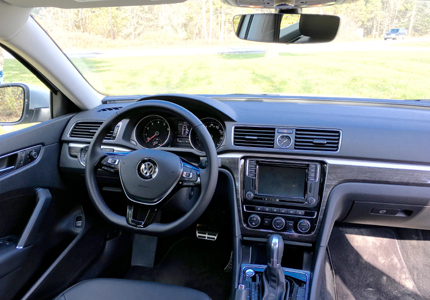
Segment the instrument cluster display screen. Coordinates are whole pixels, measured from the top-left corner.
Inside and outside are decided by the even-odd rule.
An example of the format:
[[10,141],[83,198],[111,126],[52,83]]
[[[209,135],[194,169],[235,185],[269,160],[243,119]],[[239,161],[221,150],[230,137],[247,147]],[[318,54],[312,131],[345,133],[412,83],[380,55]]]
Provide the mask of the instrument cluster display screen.
[[306,189],[306,169],[302,168],[298,168],[282,167],[270,165],[258,165],[257,193],[261,195],[268,195],[284,197],[299,198],[304,198]]

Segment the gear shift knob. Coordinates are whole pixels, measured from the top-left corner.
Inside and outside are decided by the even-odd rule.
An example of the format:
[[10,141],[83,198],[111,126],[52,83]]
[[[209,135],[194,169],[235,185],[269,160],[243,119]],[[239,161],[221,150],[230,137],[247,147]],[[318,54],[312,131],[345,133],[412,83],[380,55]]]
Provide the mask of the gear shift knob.
[[281,236],[277,234],[272,234],[268,240],[267,247],[267,251],[268,265],[275,268],[281,265],[284,249],[284,242]]

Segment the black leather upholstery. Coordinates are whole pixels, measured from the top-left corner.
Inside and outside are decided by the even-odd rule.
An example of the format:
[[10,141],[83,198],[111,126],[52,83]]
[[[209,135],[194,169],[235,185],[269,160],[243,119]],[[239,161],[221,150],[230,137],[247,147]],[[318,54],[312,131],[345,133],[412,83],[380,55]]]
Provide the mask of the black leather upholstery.
[[58,296],[55,300],[166,300],[175,299],[198,300],[210,300],[210,297],[204,293],[188,288],[170,285],[142,281],[118,279],[94,279],[92,280],[84,281],[73,286]]

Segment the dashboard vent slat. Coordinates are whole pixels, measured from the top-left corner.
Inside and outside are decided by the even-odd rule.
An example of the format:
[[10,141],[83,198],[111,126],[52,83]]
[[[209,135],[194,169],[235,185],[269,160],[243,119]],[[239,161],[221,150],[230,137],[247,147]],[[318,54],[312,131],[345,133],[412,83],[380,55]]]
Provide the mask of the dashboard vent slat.
[[340,142],[340,131],[335,130],[313,129],[296,129],[295,136],[294,149],[299,150],[327,151],[338,151]]
[[274,148],[275,136],[275,128],[259,127],[245,127],[237,126],[234,130],[234,145],[237,146],[249,147],[270,148]]
[[[103,123],[104,122],[79,122],[75,124],[70,132],[69,136],[72,138],[87,139],[92,139],[97,131]],[[111,140],[113,137],[114,130],[112,130],[106,135],[105,140]]]
[[117,107],[109,107],[100,109],[96,112],[100,112],[113,111],[117,111],[123,108],[120,106]]

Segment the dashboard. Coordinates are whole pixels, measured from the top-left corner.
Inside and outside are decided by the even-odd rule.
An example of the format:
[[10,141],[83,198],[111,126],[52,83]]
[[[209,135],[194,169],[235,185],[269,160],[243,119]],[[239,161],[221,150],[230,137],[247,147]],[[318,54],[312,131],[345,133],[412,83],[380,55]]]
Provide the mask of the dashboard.
[[[130,142],[143,148],[155,149],[162,147],[168,147],[191,148],[197,151],[204,152],[203,146],[200,142],[199,138],[189,123],[179,118],[172,116],[157,114],[151,114],[142,118],[133,129],[133,133]],[[222,122],[212,117],[200,118],[203,124],[208,130],[217,149],[219,149],[223,144],[225,140],[225,130]]]
[[[308,246],[316,243],[324,234],[327,214],[332,213],[331,221],[341,221],[364,224],[430,229],[424,218],[430,217],[430,205],[420,188],[430,187],[430,139],[422,137],[430,132],[430,113],[427,107],[374,102],[370,103],[337,99],[327,100],[298,99],[281,101],[268,96],[262,99],[244,99],[234,96],[213,98],[197,96],[164,95],[161,99],[179,104],[196,115],[207,128],[217,149],[221,169],[231,174],[234,181],[235,208],[241,235],[246,239],[256,240],[265,238],[275,232],[281,234],[287,242]],[[173,152],[197,165],[206,156],[198,138],[189,124],[176,116],[162,111],[139,112],[117,124],[105,138],[102,148],[107,152],[121,152],[144,148],[160,149]],[[102,106],[77,114],[71,119],[63,135],[60,167],[63,171],[83,174],[85,162],[82,156],[99,126],[116,111],[132,103],[134,99],[106,97]]]

